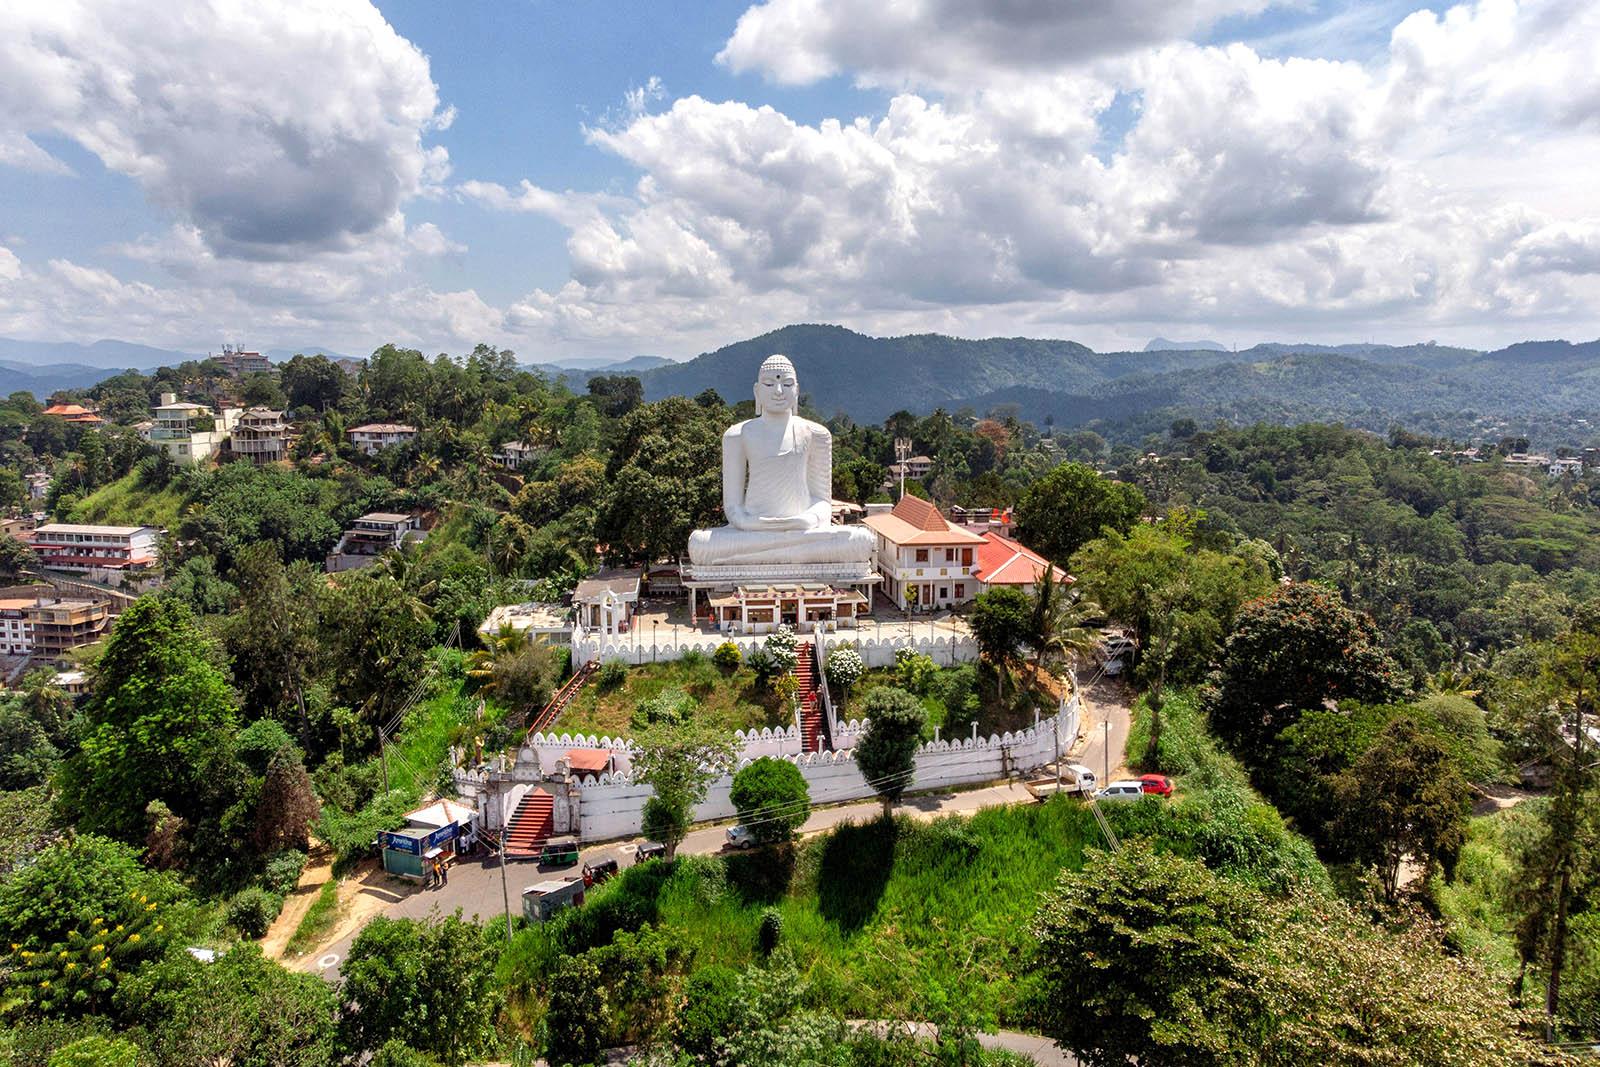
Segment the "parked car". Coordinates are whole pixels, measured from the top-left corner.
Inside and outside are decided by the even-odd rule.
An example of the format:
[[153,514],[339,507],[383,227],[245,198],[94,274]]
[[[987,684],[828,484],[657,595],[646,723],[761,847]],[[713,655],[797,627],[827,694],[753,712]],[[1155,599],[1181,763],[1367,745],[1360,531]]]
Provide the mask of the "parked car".
[[636,865],[651,859],[664,858],[666,850],[664,843],[649,841],[638,846],[636,853]]
[[1144,793],[1166,797],[1173,794],[1173,785],[1170,779],[1163,775],[1157,774],[1146,774],[1140,776],[1140,782]]
[[752,848],[756,843],[755,837],[751,828],[743,824],[738,824],[729,828],[726,832],[726,845],[733,848],[746,849]]
[[1096,800],[1112,800],[1137,799],[1143,796],[1144,792],[1142,782],[1136,779],[1114,781],[1094,794]]
[[579,862],[579,846],[577,838],[573,836],[563,836],[548,839],[542,847],[538,861],[541,866],[572,866]]

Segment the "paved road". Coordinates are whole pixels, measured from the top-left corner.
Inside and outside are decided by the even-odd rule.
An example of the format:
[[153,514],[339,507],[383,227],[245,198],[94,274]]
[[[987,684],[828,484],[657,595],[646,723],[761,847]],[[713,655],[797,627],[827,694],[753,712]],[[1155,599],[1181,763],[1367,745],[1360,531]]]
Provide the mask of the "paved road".
[[[445,915],[459,908],[465,916],[486,921],[506,914],[508,897],[511,915],[520,913],[521,889],[538,881],[579,873],[582,867],[546,868],[530,862],[511,862],[505,870],[504,888],[498,859],[466,859],[450,871],[447,886],[424,890],[377,873],[365,880],[360,892],[379,897],[381,914],[391,917],[423,918],[436,910]],[[1104,679],[1086,687],[1085,735],[1068,758],[1089,766],[1097,775],[1104,774],[1107,733],[1102,724],[1109,721],[1110,765],[1113,776],[1123,765],[1122,755],[1130,725],[1126,688],[1112,681]],[[897,813],[928,818],[1031,800],[1021,784],[1009,782],[964,791],[928,793],[905,798],[895,809]],[[881,805],[875,800],[843,804],[815,810],[799,831],[802,836],[823,832],[847,821],[863,822],[879,816]],[[337,980],[338,968],[357,932],[353,932],[289,965]],[[728,823],[701,826],[688,834],[678,851],[685,854],[712,854],[723,850]],[[641,838],[596,845],[583,850],[580,864],[615,858],[623,868],[632,865]]]

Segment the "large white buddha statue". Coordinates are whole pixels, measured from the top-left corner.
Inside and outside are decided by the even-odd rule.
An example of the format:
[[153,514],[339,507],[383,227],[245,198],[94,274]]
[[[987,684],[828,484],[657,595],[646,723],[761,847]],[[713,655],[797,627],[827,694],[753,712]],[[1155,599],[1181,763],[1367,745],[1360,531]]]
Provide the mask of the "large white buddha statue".
[[690,534],[689,559],[696,567],[799,564],[869,564],[875,543],[871,531],[863,527],[832,525],[831,500],[832,438],[826,427],[797,415],[799,390],[796,372],[787,356],[773,355],[762,363],[754,389],[756,417],[734,425],[722,437],[723,505],[729,525]]

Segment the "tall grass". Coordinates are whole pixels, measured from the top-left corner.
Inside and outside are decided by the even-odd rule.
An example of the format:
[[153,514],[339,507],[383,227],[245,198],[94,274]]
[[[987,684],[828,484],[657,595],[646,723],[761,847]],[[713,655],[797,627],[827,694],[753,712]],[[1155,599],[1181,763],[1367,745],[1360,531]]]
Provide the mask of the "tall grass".
[[140,485],[137,473],[131,473],[99,488],[73,506],[69,517],[72,522],[94,523],[139,524],[176,528],[185,496],[175,485],[152,491]]
[[319,890],[317,897],[300,921],[285,947],[285,956],[292,958],[301,956],[316,946],[333,927],[339,918],[338,883],[337,878],[330,878]]
[[768,906],[782,914],[782,942],[791,948],[820,1004],[853,1016],[899,1017],[907,1004],[938,996],[938,990],[978,984],[999,1017],[1014,1018],[1019,1004],[1018,966],[1029,946],[1028,926],[1041,898],[1064,870],[1079,868],[1100,835],[1085,807],[1064,798],[1046,804],[987,809],[969,818],[950,816],[928,824],[908,818],[846,825],[797,846],[728,857],[685,857],[671,865],[652,863],[633,869],[594,892],[584,907],[519,933],[500,975],[518,1002],[534,1009],[543,976],[559,955],[606,943],[614,931],[648,922],[673,929],[693,952],[695,968],[716,964],[741,968],[758,957],[758,927]]

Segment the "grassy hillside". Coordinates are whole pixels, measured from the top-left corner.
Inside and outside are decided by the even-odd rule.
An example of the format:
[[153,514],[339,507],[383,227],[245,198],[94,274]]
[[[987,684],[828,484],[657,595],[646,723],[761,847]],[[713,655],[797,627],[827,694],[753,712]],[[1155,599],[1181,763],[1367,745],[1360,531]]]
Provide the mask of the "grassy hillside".
[[148,525],[169,528],[176,527],[184,500],[182,493],[175,486],[153,491],[139,486],[137,473],[130,473],[122,478],[101,487],[74,506],[69,517],[71,522],[122,525]]

